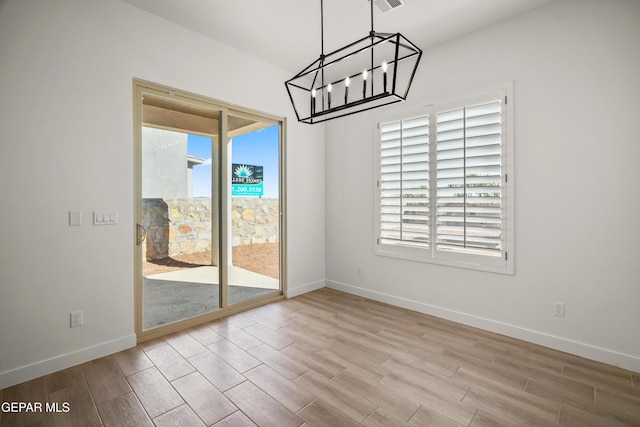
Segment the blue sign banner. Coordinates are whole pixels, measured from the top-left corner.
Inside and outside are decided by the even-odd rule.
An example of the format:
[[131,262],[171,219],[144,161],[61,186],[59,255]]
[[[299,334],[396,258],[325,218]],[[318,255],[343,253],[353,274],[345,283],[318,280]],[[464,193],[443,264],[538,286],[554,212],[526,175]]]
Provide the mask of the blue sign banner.
[[242,197],[243,196],[257,196],[262,197],[264,192],[263,173],[263,166],[248,165],[242,164],[232,164],[232,196]]

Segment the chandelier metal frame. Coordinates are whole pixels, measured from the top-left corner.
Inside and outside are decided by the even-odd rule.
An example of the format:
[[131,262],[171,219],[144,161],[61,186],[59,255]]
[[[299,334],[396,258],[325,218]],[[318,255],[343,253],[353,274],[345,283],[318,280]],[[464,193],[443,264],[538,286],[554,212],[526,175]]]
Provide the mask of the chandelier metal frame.
[[[321,12],[321,53],[319,58],[287,81],[285,85],[298,121],[310,124],[318,123],[406,100],[423,51],[400,33],[379,33],[374,31],[373,12],[373,0],[369,0],[371,12],[371,30],[368,35],[328,54],[324,54],[324,21],[323,0],[320,0]],[[353,88],[357,85],[362,89],[354,96]],[[335,96],[339,91],[341,96]]]

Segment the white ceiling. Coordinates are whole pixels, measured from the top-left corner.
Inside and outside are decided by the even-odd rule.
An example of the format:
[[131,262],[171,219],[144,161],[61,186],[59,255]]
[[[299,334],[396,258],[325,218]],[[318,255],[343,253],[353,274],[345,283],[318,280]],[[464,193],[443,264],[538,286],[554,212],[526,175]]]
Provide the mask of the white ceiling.
[[[308,65],[319,57],[321,50],[320,0],[122,0],[128,3],[190,29],[208,36],[295,73]],[[406,5],[382,14],[374,5],[374,28],[376,32],[401,33],[420,48],[424,49],[554,1],[550,0],[406,0]],[[326,54],[367,35],[370,30],[370,5],[368,0],[324,0],[324,50]]]

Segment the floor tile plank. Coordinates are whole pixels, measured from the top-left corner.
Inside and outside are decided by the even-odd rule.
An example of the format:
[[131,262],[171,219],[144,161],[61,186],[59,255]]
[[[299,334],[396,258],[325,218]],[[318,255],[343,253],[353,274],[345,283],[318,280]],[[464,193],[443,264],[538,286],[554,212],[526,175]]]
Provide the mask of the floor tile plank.
[[196,414],[203,420],[206,425],[210,425],[222,419],[236,411],[237,407],[230,402],[223,394],[210,383],[206,379],[200,372],[195,372],[177,379],[171,383],[178,392]]
[[422,406],[416,411],[414,416],[409,420],[409,424],[416,426],[443,427],[462,427],[462,425],[443,415],[436,411],[426,407]]
[[556,409],[552,410],[529,401],[523,400],[522,395],[516,396],[497,392],[481,387],[472,387],[462,401],[484,412],[513,425],[534,425],[538,426],[551,425],[556,425],[559,411],[559,404]]
[[110,400],[114,398],[131,392],[131,388],[120,370],[112,358],[109,357],[86,363],[82,365],[82,369],[94,399],[97,404]]
[[485,413],[482,411],[478,411],[476,415],[471,423],[468,427],[512,427],[512,424],[505,421],[497,418]]
[[232,324],[238,328],[243,329],[256,323],[256,322],[246,315],[248,313],[238,313],[240,314],[235,314],[228,317],[227,319],[230,324]]
[[289,357],[285,354],[273,348],[266,344],[262,344],[261,346],[254,348],[249,351],[252,355],[273,369],[289,379],[294,379],[310,369],[307,366]]
[[392,373],[383,378],[380,383],[390,388],[416,402],[421,404],[462,425],[468,425],[474,416],[477,408],[466,402],[455,399],[431,389],[423,384],[411,381]]
[[44,376],[47,393],[52,393],[65,388],[79,384],[86,384],[86,382],[81,366],[77,365],[66,369]]
[[360,396],[349,392],[325,377],[313,371],[309,371],[294,380],[295,383],[303,387],[309,392],[315,395],[332,406],[338,409],[355,421],[359,423],[363,421],[378,407]]
[[295,413],[313,401],[316,397],[302,387],[283,376],[266,365],[263,364],[245,373],[245,375],[250,381],[275,399],[291,411]]
[[562,375],[594,386],[601,389],[622,391],[640,397],[640,389],[632,387],[631,376],[630,372],[620,372],[617,368],[609,370],[606,368],[595,369],[573,364],[567,363],[563,365]]
[[98,405],[99,412],[105,427],[151,427],[154,425],[147,415],[145,411],[133,392],[131,392],[109,400]]
[[318,399],[298,413],[299,417],[304,420],[305,425],[316,427],[330,426],[355,427],[360,425],[347,416],[341,411],[319,399]]
[[613,412],[607,408],[601,408],[590,406],[575,407],[568,405],[562,405],[558,420],[562,426],[579,427],[627,427],[640,425],[638,419],[634,420],[628,420],[617,412]]
[[2,411],[2,426],[19,426],[23,425],[46,426],[50,426],[52,422],[50,414],[43,411],[36,411],[35,403],[39,403],[42,407],[47,400],[45,377],[41,377],[4,389],[2,398],[4,402],[30,404],[32,409],[26,406],[25,410],[17,412],[13,409],[6,411]]
[[338,363],[312,349],[304,344],[296,343],[282,349],[281,352],[286,355],[306,366],[318,373],[330,378],[334,377],[345,369],[345,367]]
[[[292,316],[288,310],[283,309],[281,305],[268,304],[264,306],[258,307],[244,314],[244,316],[254,321],[254,325],[259,325],[267,328],[271,330],[276,330],[284,326]],[[240,327],[245,330],[253,325],[249,326]]]
[[339,344],[334,344],[328,348],[320,351],[319,354],[338,364],[350,369],[378,380],[382,379],[382,378],[391,371],[382,365],[378,364],[359,354],[352,352],[349,347]]
[[102,425],[99,415],[88,386],[85,381],[81,381],[49,393],[49,403],[56,403],[59,411],[51,414],[54,426],[60,427],[67,426],[97,427]]
[[218,422],[213,425],[215,427],[254,427],[257,425],[251,421],[247,416],[240,411],[237,411],[222,420]]
[[595,399],[599,407],[605,407],[610,408],[615,411],[629,415],[631,419],[640,419],[640,397],[619,391],[610,391],[605,389],[601,390],[596,390]]
[[407,381],[421,384],[425,386],[436,390],[457,400],[461,400],[466,393],[469,387],[462,385],[453,381],[447,377],[429,371],[406,361],[396,358],[392,358],[382,364],[385,367],[390,370],[396,375],[403,378]]
[[595,390],[594,386],[561,375],[562,366],[555,365],[553,366],[542,366],[534,361],[530,361],[528,357],[519,357],[511,354],[498,356],[491,365],[513,373],[527,376],[536,380],[562,389],[568,392],[593,400]]
[[237,371],[243,373],[261,364],[261,362],[257,359],[231,342],[225,339],[224,339],[206,347],[223,360]]
[[195,368],[190,364],[171,346],[166,343],[164,345],[156,347],[146,351],[146,354],[149,358],[162,373],[166,377],[168,381],[172,381],[195,371]]
[[246,380],[239,372],[234,369],[223,360],[212,352],[208,350],[187,360],[193,366],[219,390],[224,391]]
[[179,332],[163,337],[180,355],[186,359],[206,351],[206,347],[197,340],[186,331]]
[[304,422],[297,416],[249,381],[245,381],[224,393],[249,419],[256,421],[260,426],[289,427],[298,427]]
[[216,329],[215,328],[216,332],[235,344],[244,350],[248,350],[256,347],[264,343],[263,342],[250,334],[232,324],[225,324],[227,325],[222,325]]
[[225,338],[212,329],[205,325],[201,325],[196,327],[190,328],[187,332],[201,344],[204,346],[207,346]]
[[153,366],[153,364],[139,347],[130,348],[112,356],[125,377],[137,372],[147,369]]
[[595,393],[592,391],[591,393],[581,394],[576,393],[575,390],[562,387],[557,384],[551,384],[530,379],[525,389],[526,392],[542,398],[551,399],[562,404],[575,405],[581,403],[589,403],[594,402]]
[[261,340],[263,342],[278,350],[283,348],[294,343],[294,340],[271,329],[267,327],[260,324],[255,324],[243,329],[246,332]]
[[204,427],[206,426],[187,404],[184,404],[153,419],[153,421],[156,427]]
[[151,418],[154,418],[183,404],[184,402],[180,396],[160,372],[157,368],[155,367],[130,375],[127,379],[141,403]]
[[453,381],[462,385],[469,387],[475,384],[481,384],[485,386],[494,385],[500,387],[508,387],[517,390],[524,390],[529,379],[526,375],[518,372],[513,372],[488,364],[479,363],[474,366],[463,366],[458,369],[452,378]]
[[326,348],[330,342],[328,335],[317,329],[315,329],[306,321],[300,321],[298,317],[294,321],[290,321],[287,325],[279,329],[278,332],[292,339],[296,344],[302,344],[315,350],[320,350]]
[[362,426],[367,427],[410,427],[411,424],[402,421],[393,416],[385,411],[378,408],[361,423]]
[[397,393],[381,385],[374,380],[368,377],[360,375],[348,369],[334,377],[331,382],[346,391],[354,395],[361,396],[372,403],[383,409],[390,414],[403,421],[407,421],[413,416],[420,406],[419,404],[408,399],[404,396]]

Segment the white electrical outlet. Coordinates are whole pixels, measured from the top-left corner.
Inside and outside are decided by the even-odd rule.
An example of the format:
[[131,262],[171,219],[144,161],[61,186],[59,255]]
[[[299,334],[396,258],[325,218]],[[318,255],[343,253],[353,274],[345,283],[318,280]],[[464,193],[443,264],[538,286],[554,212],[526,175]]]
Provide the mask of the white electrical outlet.
[[74,311],[70,313],[70,327],[75,327],[79,326],[83,324],[83,314],[82,310],[77,310],[79,311]]
[[565,317],[565,304],[561,302],[554,302],[553,305],[553,314],[556,316],[561,317]]

